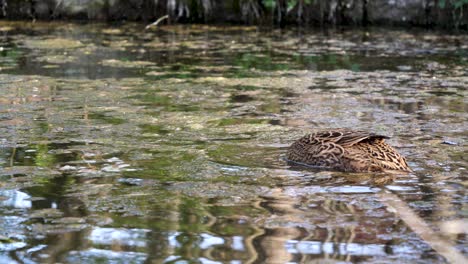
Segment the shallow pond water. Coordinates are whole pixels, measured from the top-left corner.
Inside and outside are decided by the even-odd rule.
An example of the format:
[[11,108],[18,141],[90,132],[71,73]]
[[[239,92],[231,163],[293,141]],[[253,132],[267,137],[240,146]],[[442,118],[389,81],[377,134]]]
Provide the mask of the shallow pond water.
[[[373,29],[320,31],[263,29],[250,27],[167,26],[147,32],[140,24],[100,25],[1,22],[0,32],[0,263],[394,263],[425,263],[464,262],[468,253],[467,236],[467,187],[468,91],[468,35],[433,32]],[[287,147],[308,130],[344,127],[373,131],[391,136],[390,143],[406,156],[414,172],[408,175],[359,174],[319,171],[288,165],[283,159]]]

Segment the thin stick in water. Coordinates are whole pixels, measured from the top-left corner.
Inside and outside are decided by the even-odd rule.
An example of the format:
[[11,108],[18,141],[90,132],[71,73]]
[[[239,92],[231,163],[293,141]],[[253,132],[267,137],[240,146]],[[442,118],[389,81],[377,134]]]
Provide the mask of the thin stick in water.
[[156,26],[164,20],[169,18],[169,15],[164,15],[166,16],[163,16],[158,19],[154,22],[146,26],[145,29],[146,30],[152,27],[155,27]]

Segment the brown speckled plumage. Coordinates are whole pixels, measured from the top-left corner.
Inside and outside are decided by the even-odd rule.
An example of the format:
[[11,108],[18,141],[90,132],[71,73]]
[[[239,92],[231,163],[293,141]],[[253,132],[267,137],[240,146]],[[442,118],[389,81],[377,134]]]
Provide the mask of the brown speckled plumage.
[[391,170],[400,171],[411,171],[404,158],[398,152],[385,142],[386,136],[379,135],[363,131],[355,131],[347,129],[333,129],[335,130],[322,131],[309,134],[301,138],[292,144],[289,149],[287,155],[287,159],[293,162],[300,163],[316,167],[349,172],[370,172]]

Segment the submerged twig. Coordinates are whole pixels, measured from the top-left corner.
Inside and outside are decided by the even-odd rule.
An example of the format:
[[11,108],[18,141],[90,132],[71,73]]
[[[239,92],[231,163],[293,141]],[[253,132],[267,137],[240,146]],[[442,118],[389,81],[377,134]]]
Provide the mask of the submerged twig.
[[3,17],[6,17],[7,15],[7,9],[8,3],[7,5],[7,0],[2,0],[1,3],[1,8]]
[[439,235],[420,217],[403,201],[396,195],[388,191],[382,191],[378,195],[382,203],[383,203],[403,220],[407,226],[411,228],[419,237],[450,263],[468,263],[468,261],[463,254],[460,253],[451,242]]
[[145,27],[145,30],[149,29],[151,27],[156,26],[164,20],[169,18],[169,15],[164,15],[166,16],[163,16],[158,19],[154,22],[150,24]]
[[58,0],[52,13],[51,17],[54,18],[56,17],[58,8],[59,8],[63,1],[64,0]]

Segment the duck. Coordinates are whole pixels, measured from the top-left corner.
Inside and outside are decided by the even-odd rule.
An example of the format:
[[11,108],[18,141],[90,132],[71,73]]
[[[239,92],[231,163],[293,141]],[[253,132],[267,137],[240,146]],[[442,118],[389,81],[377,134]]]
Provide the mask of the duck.
[[390,137],[369,132],[343,128],[313,132],[306,135],[294,142],[287,151],[286,160],[290,162],[310,167],[348,172],[384,172],[389,171],[412,172],[405,158],[392,147],[384,141]]

